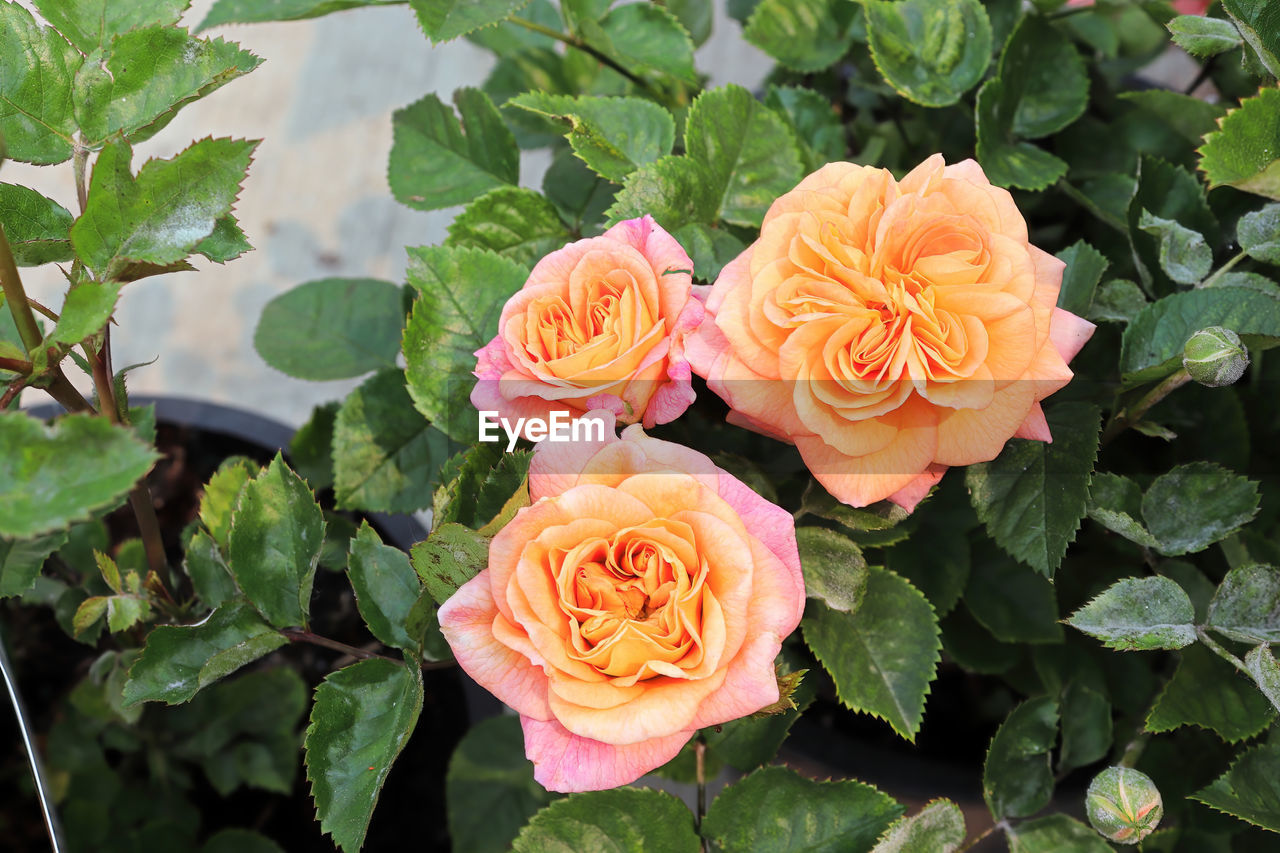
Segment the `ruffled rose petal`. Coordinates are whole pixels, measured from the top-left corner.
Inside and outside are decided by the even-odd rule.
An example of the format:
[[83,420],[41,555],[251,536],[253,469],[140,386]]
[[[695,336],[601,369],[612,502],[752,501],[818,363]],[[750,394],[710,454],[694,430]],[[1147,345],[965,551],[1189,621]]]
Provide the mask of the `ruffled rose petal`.
[[679,731],[663,737],[623,746],[618,746],[573,735],[556,721],[541,721],[522,715],[521,720],[527,757],[534,763],[534,779],[547,790],[566,793],[608,789],[631,783],[648,772],[669,762],[692,737],[695,730]]

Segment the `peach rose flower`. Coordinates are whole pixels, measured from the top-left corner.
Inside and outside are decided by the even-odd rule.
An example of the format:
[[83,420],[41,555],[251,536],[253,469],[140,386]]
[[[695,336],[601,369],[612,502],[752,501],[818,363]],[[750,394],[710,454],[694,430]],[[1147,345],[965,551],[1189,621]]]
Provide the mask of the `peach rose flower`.
[[520,714],[527,755],[535,766],[535,780],[552,791],[600,790],[626,784],[673,758],[698,729],[749,715],[779,699],[774,663],[783,639],[799,625],[805,596],[792,518],[694,450],[647,437],[637,424],[598,443],[540,443],[528,476],[532,505],[522,510],[491,540],[488,567],[458,590],[438,611],[441,628],[463,670]]
[[647,427],[674,420],[694,401],[690,370],[683,351],[684,338],[703,318],[703,305],[691,296],[692,262],[680,244],[648,216],[619,223],[600,236],[574,242],[538,261],[522,289],[503,306],[498,335],[477,353],[476,384],[470,399],[478,409],[495,411],[513,422],[519,417],[548,419],[553,411],[566,411],[576,417],[592,409],[608,409],[623,423],[641,422]]
[[1073,375],[1066,365],[1092,333],[1093,325],[1055,306],[1065,264],[1029,243],[1026,224],[1006,190],[992,186],[974,160],[948,165],[936,154],[898,182],[887,170],[841,162],[827,164],[773,203],[764,220],[759,239],[727,266],[705,296],[708,317],[687,345],[692,368],[732,407],[731,420],[796,445],[812,473],[835,498],[860,507],[886,498],[911,510],[948,467],[992,460],[1011,436],[1051,441],[1039,401],[1066,384]]

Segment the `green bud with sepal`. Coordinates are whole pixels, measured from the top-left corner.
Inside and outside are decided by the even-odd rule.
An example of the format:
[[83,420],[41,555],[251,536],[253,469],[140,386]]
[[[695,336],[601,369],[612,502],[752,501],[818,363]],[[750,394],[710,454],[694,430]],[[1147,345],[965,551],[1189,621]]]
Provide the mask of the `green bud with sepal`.
[[1196,331],[1185,343],[1183,357],[1183,366],[1194,381],[1209,387],[1218,387],[1232,384],[1240,378],[1250,361],[1248,351],[1237,334],[1229,329],[1218,325]]
[[1111,841],[1122,844],[1137,844],[1155,830],[1163,815],[1162,799],[1158,788],[1146,774],[1128,767],[1113,766],[1099,773],[1092,781],[1086,795],[1086,808],[1089,820],[1094,829]]

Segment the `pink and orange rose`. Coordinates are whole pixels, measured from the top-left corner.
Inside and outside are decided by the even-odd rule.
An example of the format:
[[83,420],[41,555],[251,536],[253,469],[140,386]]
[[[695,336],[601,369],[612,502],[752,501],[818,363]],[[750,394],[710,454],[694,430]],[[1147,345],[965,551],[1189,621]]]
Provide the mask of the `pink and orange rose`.
[[859,507],[885,498],[912,509],[948,467],[992,460],[1011,436],[1051,441],[1039,402],[1073,377],[1066,365],[1093,332],[1093,325],[1055,306],[1065,265],[1029,242],[1026,224],[1007,191],[991,185],[974,160],[948,165],[936,154],[898,182],[887,170],[840,162],[827,164],[773,203],[763,223],[759,239],[727,266],[705,296],[707,318],[687,345],[692,368],[734,409],[730,419],[796,445],[814,476],[839,500]]
[[626,784],[671,759],[698,729],[742,717],[779,700],[774,661],[783,639],[796,628],[804,607],[804,591],[792,518],[695,451],[651,438],[632,425],[617,439],[610,428],[604,442],[538,445],[529,476],[531,503],[491,540],[488,567],[458,590],[439,610],[440,626],[464,670],[520,714],[527,752],[540,784],[557,791],[595,790]]
[[498,335],[479,352],[471,401],[478,409],[496,411],[504,418],[548,418],[556,410],[578,416],[592,409],[608,409],[623,423],[641,422],[647,427],[676,419],[693,401],[690,369],[683,352],[685,336],[703,319],[703,305],[691,296],[692,262],[681,246],[648,216],[619,223],[600,236],[574,242],[538,261],[522,289],[503,306]]

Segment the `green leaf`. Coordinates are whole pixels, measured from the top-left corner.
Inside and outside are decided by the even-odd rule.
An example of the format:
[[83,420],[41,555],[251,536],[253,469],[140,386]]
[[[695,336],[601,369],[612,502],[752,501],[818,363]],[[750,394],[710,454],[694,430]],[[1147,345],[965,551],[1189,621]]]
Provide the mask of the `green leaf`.
[[504,20],[527,5],[530,0],[410,0],[410,5],[414,10],[424,31],[433,43],[441,43]]
[[208,607],[215,608],[236,595],[238,591],[233,578],[215,542],[209,534],[197,528],[193,532],[184,550],[184,568],[199,599]]
[[1114,584],[1075,613],[1066,622],[1071,626],[1103,641],[1108,648],[1123,650],[1179,649],[1195,642],[1195,615],[1193,606],[1185,591],[1174,581],[1161,575],[1141,578],[1126,578]]
[[1149,304],[1146,296],[1135,282],[1124,279],[1114,279],[1103,283],[1096,293],[1093,304],[1085,318],[1097,322],[1108,321],[1129,324]]
[[1060,643],[1064,635],[1058,621],[1058,610],[1054,587],[1045,577],[991,549],[987,554],[979,553],[973,564],[964,598],[972,614],[999,641],[1014,643]]
[[818,850],[866,851],[904,810],[893,799],[869,785],[853,780],[822,782],[807,779],[784,767],[772,766],[760,769],[723,790],[710,805],[702,826],[702,834],[716,851],[768,850],[783,853]]
[[973,506],[993,539],[1008,553],[1051,579],[1085,515],[1089,483],[1098,445],[1099,412],[1095,407],[1080,403],[1067,403],[1055,406],[1046,414],[1054,440],[1050,443],[1012,438],[994,461],[970,466],[966,472],[966,482]]
[[1174,43],[1191,55],[1204,59],[1233,49],[1242,45],[1242,37],[1232,21],[1197,15],[1181,15],[1169,21],[1166,26],[1172,35]]
[[212,233],[218,220],[231,212],[257,141],[206,138],[168,160],[148,160],[135,178],[129,169],[133,151],[127,143],[111,143],[102,149],[93,171],[86,210],[71,228],[71,239],[79,257],[101,278],[116,278],[132,262],[166,265],[181,261]]
[[1172,556],[1197,552],[1224,538],[1253,518],[1257,511],[1260,500],[1257,483],[1207,462],[1196,462],[1177,467],[1157,478],[1148,489],[1142,501],[1142,511],[1149,530],[1160,543],[1159,549],[1164,555]]
[[[816,696],[815,679],[801,678],[799,685],[791,691],[789,698],[794,707],[775,714],[749,716],[701,731],[710,754],[737,769],[745,772],[773,761],[793,725]],[[777,668],[781,696],[784,690],[786,679],[802,677],[808,670],[793,670],[788,661]]]
[[514,262],[487,250],[457,247],[409,248],[408,282],[420,292],[404,332],[403,344],[409,393],[417,409],[456,442],[473,442],[477,428],[477,412],[468,399],[474,383],[475,351],[485,346],[497,333],[498,320],[506,300],[523,286],[528,271]]
[[1156,236],[1145,233],[1140,229],[1143,211],[1162,219],[1171,220],[1204,236],[1211,246],[1217,243],[1219,235],[1218,224],[1206,200],[1204,188],[1191,172],[1153,156],[1142,155],[1139,160],[1137,187],[1128,203],[1126,217],[1131,243],[1136,256],[1138,273],[1144,285],[1150,290],[1154,284],[1156,294],[1172,291],[1173,286],[1161,270],[1161,242]]
[[1273,203],[1241,217],[1237,226],[1237,239],[1242,250],[1255,259],[1275,264],[1280,264],[1280,204]]
[[601,43],[597,45],[633,72],[648,72],[669,75],[692,85],[697,85],[698,77],[694,68],[693,45],[689,35],[670,12],[658,5],[645,3],[631,3],[612,8],[600,21],[596,37]]
[[141,443],[130,429],[113,425],[105,419],[87,415],[69,415],[49,426],[23,413],[0,413],[0,536],[29,538],[64,527],[70,523],[87,518],[96,510],[108,508],[122,500],[137,480],[147,472],[158,457],[152,448]]
[[560,796],[544,789],[533,778],[533,764],[524,757],[523,734],[517,717],[504,715],[484,720],[471,727],[452,753],[445,778],[449,837],[456,848],[474,853],[501,853],[508,850],[520,830],[532,816]]
[[237,828],[230,828],[221,830],[209,838],[199,853],[285,853],[272,839],[253,831]]
[[317,381],[356,377],[374,370],[395,367],[404,315],[401,288],[387,281],[362,278],[328,278],[304,283],[272,299],[263,309],[254,336],[255,349],[267,364],[293,377]]
[[1009,832],[1011,853],[1110,853],[1113,849],[1095,830],[1080,821],[1065,814],[1052,814],[1045,817],[1019,824]]
[[757,228],[774,199],[793,188],[801,177],[801,165],[791,133],[777,113],[755,100],[747,90],[734,84],[703,92],[689,109],[685,133],[685,147],[688,156],[703,166],[708,187],[715,204],[715,217],[737,225]]
[[398,5],[402,0],[271,0],[265,3],[261,0],[218,0],[196,30],[202,31],[228,23],[251,23],[273,21],[290,21],[317,17],[344,10],[368,6]]
[[1087,686],[1082,681],[1073,681],[1062,693],[1062,741],[1058,765],[1059,772],[1085,766],[1103,759],[1111,749],[1113,736],[1112,706],[1104,694]]
[[887,721],[899,735],[912,742],[919,729],[926,696],[939,659],[939,630],[935,614],[927,599],[903,579],[886,570],[872,568],[869,573],[861,606],[853,615],[830,609],[819,602],[810,602],[803,624],[805,641],[832,676],[841,702],[853,710],[866,712]]
[[420,584],[407,555],[399,549],[384,544],[366,520],[351,541],[348,571],[359,610],[374,637],[389,646],[415,652],[418,642],[405,630],[408,616],[420,593]]
[[714,16],[711,0],[666,0],[665,6],[679,22],[684,29],[689,33],[695,47],[700,46],[708,40],[711,34]]
[[967,534],[952,524],[930,524],[926,522],[923,530],[896,544],[885,552],[886,567],[909,581],[926,596],[939,616],[944,616],[953,609],[963,593],[970,577],[972,564],[971,549]]
[[991,813],[997,821],[1012,817],[1025,817],[1036,813],[1046,806],[1052,797],[1055,782],[1049,756],[1058,737],[1059,705],[1051,697],[1039,697],[1026,701],[1013,710],[997,731],[990,744],[983,771],[983,794]]
[[1228,637],[1244,643],[1280,643],[1280,570],[1261,564],[1240,567],[1229,571],[1209,604],[1207,626]]
[[59,531],[33,538],[12,539],[0,536],[0,598],[23,594],[32,588],[47,557],[62,546],[67,540],[67,532]]
[[1212,730],[1228,742],[1235,742],[1254,736],[1269,726],[1277,712],[1258,691],[1253,683],[1240,675],[1235,669],[1203,645],[1195,644],[1182,650],[1180,663],[1174,676],[1157,698],[1146,720],[1146,730],[1157,733],[1169,731],[1185,725],[1195,725]]
[[176,27],[150,26],[119,34],[89,55],[76,77],[73,91],[76,118],[86,143],[95,147],[110,138],[132,138],[135,133],[162,119],[166,124],[179,109],[258,67],[262,59],[222,39],[208,40],[197,38]]
[[163,701],[171,705],[186,702],[201,689],[288,642],[286,638],[268,626],[249,604],[241,600],[233,600],[221,606],[199,624],[185,626],[160,626],[151,631],[141,655],[131,671],[123,696],[126,706],[146,701]]
[[38,25],[29,11],[15,3],[4,0],[0,5],[0,137],[4,140],[5,154],[10,159],[37,164],[61,163],[71,157],[76,124],[73,113],[72,90],[73,77],[82,60],[80,54],[52,28]]
[[306,770],[322,831],[330,835],[337,846],[348,853],[354,853],[362,846],[368,824],[391,766],[415,728],[423,702],[423,689],[420,669],[376,658],[358,662],[329,675],[317,689],[305,740]]
[[229,214],[216,220],[213,232],[196,245],[194,251],[217,263],[222,264],[237,258],[253,249],[233,216]]
[[1231,17],[1242,37],[1272,77],[1280,77],[1280,10],[1266,0],[1223,0],[1223,8]]
[[18,266],[37,266],[45,263],[70,261],[74,255],[70,242],[69,232],[73,219],[72,214],[56,202],[27,187],[10,184],[0,183],[0,220]]
[[1083,240],[1082,239],[1056,254],[1066,265],[1057,304],[1061,308],[1082,317],[1087,315],[1093,302],[1095,290],[1108,265],[1107,257]]
[[1280,832],[1280,744],[1262,744],[1246,752],[1232,764],[1227,772],[1205,788],[1189,796],[1217,810],[1275,832]]
[[341,401],[332,401],[315,407],[310,418],[294,435],[290,443],[289,452],[297,473],[305,479],[313,490],[317,492],[333,485],[333,465],[332,452],[334,425]]
[[393,369],[379,372],[367,380],[344,400],[335,420],[334,447],[335,496],[339,507],[391,512],[410,512],[430,505],[437,473],[448,454],[448,439],[413,409],[402,372]]
[[790,126],[800,148],[805,171],[812,172],[828,162],[847,157],[847,145],[841,114],[828,99],[812,89],[792,86],[781,86],[770,85],[764,103],[781,115]]
[[692,223],[714,224],[720,216],[719,200],[721,196],[716,192],[711,175],[704,164],[687,156],[668,156],[636,170],[629,175],[605,215],[611,223],[650,214],[665,229],[674,234]]
[[455,218],[448,228],[449,237],[445,245],[491,250],[523,266],[531,267],[544,256],[568,243],[571,239],[554,204],[543,195],[527,188],[499,187],[477,198]]
[[866,588],[868,576],[868,567],[860,548],[845,536],[829,529],[817,527],[800,527],[796,531],[807,596],[821,601],[833,610],[849,613],[856,612]]
[[41,346],[34,354],[33,362],[37,371],[49,367],[50,357],[48,347],[59,347],[63,352],[87,338],[102,332],[114,311],[121,286],[120,282],[109,282],[101,283],[89,280],[72,288],[68,293],[56,326],[45,338]]
[[476,89],[462,88],[453,95],[462,121],[433,93],[393,114],[393,145],[390,155],[388,179],[392,192],[399,201],[418,210],[433,210],[466,203],[495,187],[517,183],[519,175],[519,152],[514,139],[488,95]]
[[885,0],[865,0],[863,6],[872,58],[887,82],[908,99],[923,106],[940,107],[956,103],[963,94],[981,79],[990,62],[992,46],[992,30],[984,7],[976,0],[902,0],[896,3]]
[[900,818],[879,839],[871,853],[954,853],[965,840],[966,832],[963,812],[954,802],[944,799],[937,799],[929,802],[916,814]]
[[1195,284],[1207,276],[1212,265],[1212,252],[1203,235],[1174,221],[1151,215],[1147,210],[1142,209],[1139,221],[1140,230],[1159,238],[1159,265],[1171,279],[1182,284]]
[[200,520],[220,550],[225,554],[228,550],[233,511],[243,488],[261,469],[258,464],[244,457],[232,457],[223,461],[204,488],[200,501],[199,516]]
[[34,4],[44,18],[83,53],[88,54],[116,36],[141,27],[177,24],[190,0],[137,0],[127,3],[120,3],[109,0],[35,0]]
[[675,853],[696,853],[700,842],[693,826],[693,816],[680,800],[667,793],[645,789],[618,788],[611,790],[580,793],[554,802],[537,813],[520,832],[513,844],[515,853],[540,853],[553,850],[580,851],[602,849],[624,853],[646,853],[651,850]]
[[590,170],[570,149],[563,149],[555,157],[543,178],[542,187],[546,196],[556,207],[562,218],[572,230],[585,236],[593,236],[600,233],[606,210],[612,203],[618,187]]
[[709,282],[715,281],[724,267],[742,252],[746,247],[739,239],[727,230],[714,228],[702,223],[689,223],[676,230],[672,235],[686,250],[694,263],[694,277]]
[[1096,473],[1090,485],[1088,516],[1107,528],[1144,547],[1156,549],[1160,543],[1147,529],[1140,520],[1142,493],[1138,484],[1128,478],[1108,473]]
[[1241,335],[1262,335],[1280,338],[1280,299],[1251,288],[1235,286],[1216,286],[1171,294],[1147,306],[1128,326],[1122,339],[1120,368],[1127,382],[1136,383],[1161,378],[1180,366],[1184,346],[1188,338],[1197,331],[1208,326],[1223,326]]
[[1020,138],[1035,139],[1053,134],[1075,121],[1083,113],[1088,101],[1089,83],[1084,61],[1070,39],[1043,16],[1027,15],[1020,20],[1002,51],[998,68],[998,77],[1002,82],[1004,95],[1016,103],[1012,124],[1012,132]]
[[763,0],[755,9],[748,20],[743,33],[744,38],[764,51],[785,67],[802,72],[817,72],[829,67],[845,54],[853,40],[851,26],[858,17],[856,6],[843,0]]
[[1263,643],[1250,650],[1244,658],[1245,667],[1262,693],[1277,711],[1280,711],[1280,667],[1267,644]]
[[1200,163],[1211,188],[1226,185],[1280,201],[1280,154],[1275,141],[1280,137],[1280,89],[1266,86],[1256,96],[1243,99],[1240,107],[1229,112],[1219,123],[1219,129],[1205,137],[1204,145],[1199,149]]
[[414,544],[411,553],[412,563],[426,589],[439,604],[443,604],[458,588],[476,575],[487,566],[489,540],[461,524],[451,522],[440,525],[427,539]]
[[305,483],[285,463],[278,453],[270,465],[245,485],[238,499],[229,537],[229,566],[240,587],[269,622],[278,627],[299,626],[306,627],[313,580],[324,538],[323,513]]
[[574,97],[535,91],[519,95],[509,100],[505,106],[520,108],[562,123],[567,127],[566,137],[577,156],[593,170],[610,181],[620,182],[636,168],[670,154],[674,142],[675,124],[670,112],[651,101],[633,97]]
[[[1193,145],[1199,145],[1205,135],[1215,129],[1218,121],[1227,113],[1223,106],[1188,95],[1163,89],[1146,89],[1120,93],[1121,98],[1133,104],[1142,112],[1156,117]],[[1203,21],[1213,21],[1217,19],[1198,18]]]
[[976,101],[976,154],[989,180],[997,186],[1014,187],[1030,190],[1041,190],[1051,185],[1066,174],[1068,166],[1066,162],[1033,144],[1015,139],[1012,132],[1016,101],[1000,78],[996,77],[987,81],[979,91]]

